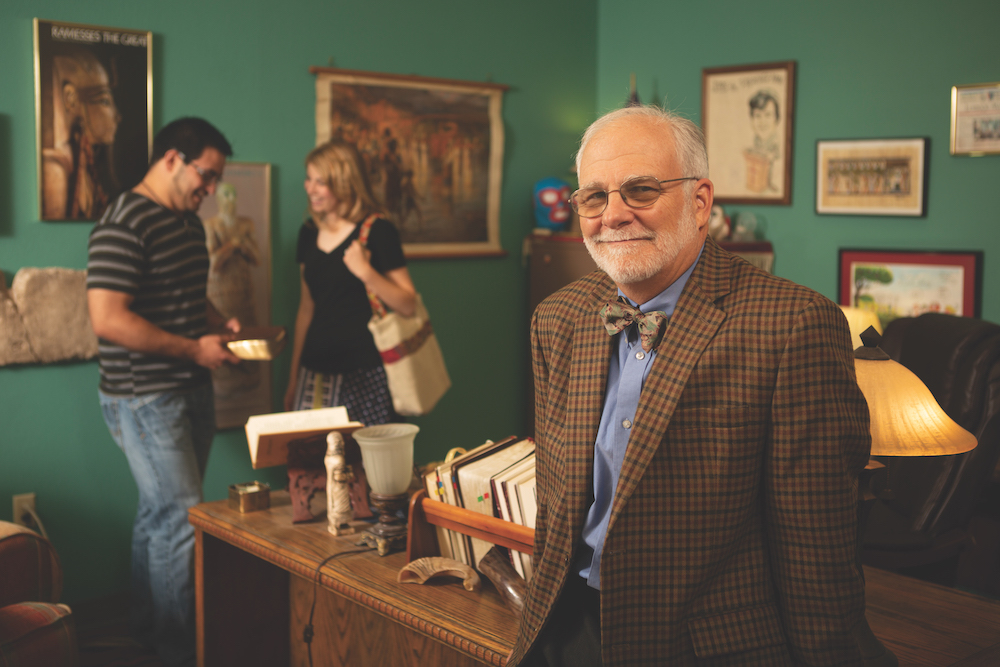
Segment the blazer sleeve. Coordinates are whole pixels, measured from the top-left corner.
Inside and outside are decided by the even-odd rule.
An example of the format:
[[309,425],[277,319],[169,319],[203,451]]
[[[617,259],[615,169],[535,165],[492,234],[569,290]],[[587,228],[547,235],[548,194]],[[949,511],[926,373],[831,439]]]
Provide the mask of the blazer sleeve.
[[858,476],[866,464],[871,449],[868,406],[856,382],[850,336],[844,316],[835,304],[818,295],[801,310],[787,340],[778,371],[772,405],[772,420],[765,475],[765,521],[780,608],[795,663],[804,665],[861,664],[852,632],[865,613],[864,583],[858,550]]
[[[539,324],[539,317],[537,312],[532,316],[531,331],[531,342],[534,389],[534,413],[535,421],[534,430],[537,442],[546,442],[548,413],[548,365],[545,356],[546,347],[542,340],[543,336]],[[538,566],[538,558],[545,543],[547,521],[547,500],[543,486],[536,486],[537,499],[536,522],[534,537],[533,565]],[[545,452],[536,452],[536,463],[541,456],[543,466]]]

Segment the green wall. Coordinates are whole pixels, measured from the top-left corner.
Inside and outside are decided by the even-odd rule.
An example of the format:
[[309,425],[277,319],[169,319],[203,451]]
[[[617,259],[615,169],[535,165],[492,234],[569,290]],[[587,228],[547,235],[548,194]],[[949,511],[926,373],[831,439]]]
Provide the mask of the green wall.
[[[0,260],[8,284],[16,271],[25,266],[85,268],[89,223],[39,223],[36,199],[32,54],[32,18],[149,30],[154,32],[154,123],[157,128],[179,115],[202,115],[218,125],[233,143],[236,160],[272,163],[273,322],[291,326],[299,292],[293,248],[305,206],[302,159],[314,143],[314,78],[307,71],[313,65],[507,84],[503,113],[506,133],[500,235],[506,258],[412,261],[410,271],[431,312],[454,384],[432,415],[419,419],[416,459],[421,462],[442,458],[448,449],[525,431],[523,403],[527,369],[525,272],[521,258],[521,240],[532,226],[531,194],[534,181],[565,173],[578,136],[591,119],[596,91],[596,0],[540,3],[512,0],[488,9],[459,0],[353,2],[306,0],[276,3],[259,0],[211,3],[180,0],[164,4],[124,1],[4,0],[0,10]],[[61,556],[66,576],[65,599],[71,602],[127,589],[130,530],[137,497],[124,459],[105,430],[97,401],[97,363],[91,362],[0,368],[0,518],[9,519],[11,494],[35,491],[40,515]],[[204,486],[207,499],[225,498],[228,485],[256,478],[283,485],[283,468],[252,472],[242,430],[228,430],[216,437]],[[286,351],[275,370],[275,407],[283,393],[289,355]]]
[[[791,206],[726,205],[727,214],[748,210],[766,221],[766,236],[775,247],[775,272],[836,299],[838,248],[983,250],[985,255],[982,306],[982,318],[1000,323],[1000,264],[1000,234],[996,230],[1000,200],[1000,156],[973,158],[949,155],[950,90],[953,85],[1000,81],[1000,49],[995,30],[1000,20],[1000,4],[993,0],[913,0],[905,2],[771,0],[763,3],[716,0],[665,3],[657,0],[605,0],[598,4],[598,112],[620,106],[627,97],[630,72],[636,72],[639,97],[645,102],[657,101],[698,121],[701,116],[701,68],[792,60],[797,61],[797,81]],[[817,139],[930,137],[927,215],[923,218],[817,215],[814,208]]]
[[[791,207],[728,205],[728,214],[748,209],[763,219],[776,251],[776,272],[836,299],[838,247],[985,250],[983,318],[1000,322],[996,261],[1000,237],[993,229],[999,203],[1000,157],[971,158],[948,155],[950,86],[1000,80],[994,27],[1000,18],[1000,4],[987,0],[823,3],[780,0],[757,5],[724,0],[670,4],[650,0],[510,1],[487,8],[457,0],[269,3],[258,0],[211,4],[180,0],[167,5],[119,1],[6,0],[0,8],[0,267],[8,281],[21,266],[85,267],[88,223],[39,223],[35,176],[31,17],[154,31],[155,125],[185,114],[201,114],[219,125],[235,145],[234,159],[272,163],[273,321],[291,326],[298,295],[293,245],[304,208],[302,158],[314,142],[312,65],[509,84],[503,103],[506,135],[501,232],[506,259],[414,260],[410,270],[430,309],[455,385],[432,415],[418,420],[417,460],[439,459],[449,448],[525,431],[522,402],[527,371],[525,274],[519,247],[531,223],[530,187],[539,177],[564,176],[579,134],[596,113],[620,106],[627,96],[630,71],[637,74],[640,96],[699,118],[701,68],[794,59],[798,65]],[[101,421],[96,396],[97,364],[85,363],[0,368],[0,518],[9,518],[9,496],[31,491],[66,569],[66,599],[70,602],[126,589],[130,527],[135,505],[134,482]],[[930,136],[928,213],[921,219],[815,215],[813,207],[816,139]],[[243,433],[235,429],[217,436],[204,488],[209,499],[224,498],[228,484],[259,478],[281,485],[283,469],[250,470]],[[281,396],[287,371],[287,352],[276,367],[275,397]]]

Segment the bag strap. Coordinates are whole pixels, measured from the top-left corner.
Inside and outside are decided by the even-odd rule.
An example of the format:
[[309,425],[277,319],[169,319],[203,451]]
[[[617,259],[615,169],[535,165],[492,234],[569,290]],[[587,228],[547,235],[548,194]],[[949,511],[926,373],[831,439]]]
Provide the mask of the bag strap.
[[[387,310],[384,304],[375,293],[366,287],[367,294],[371,307],[373,313],[380,319],[386,316]],[[362,223],[358,239],[364,247],[368,248],[368,239],[371,228],[375,220],[379,217],[379,213],[372,213]]]

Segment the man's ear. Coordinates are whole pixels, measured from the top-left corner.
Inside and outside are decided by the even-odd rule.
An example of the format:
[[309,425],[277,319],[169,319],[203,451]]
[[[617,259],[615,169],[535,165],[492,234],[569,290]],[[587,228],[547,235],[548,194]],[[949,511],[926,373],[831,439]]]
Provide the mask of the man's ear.
[[711,210],[714,203],[714,185],[709,179],[705,178],[697,181],[692,196],[695,216],[700,230],[707,225],[711,215]]
[[166,151],[162,159],[164,165],[168,172],[173,172],[180,166],[182,167],[185,163],[180,152],[176,149],[171,148]]

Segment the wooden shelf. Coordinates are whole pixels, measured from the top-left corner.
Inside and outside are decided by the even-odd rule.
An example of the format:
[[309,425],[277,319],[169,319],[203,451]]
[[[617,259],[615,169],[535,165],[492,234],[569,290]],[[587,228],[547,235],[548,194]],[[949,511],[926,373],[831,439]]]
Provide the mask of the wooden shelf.
[[440,555],[436,534],[435,525],[495,544],[529,554],[533,552],[534,530],[530,528],[430,499],[425,489],[421,489],[411,497],[408,522],[407,562],[423,557]]

